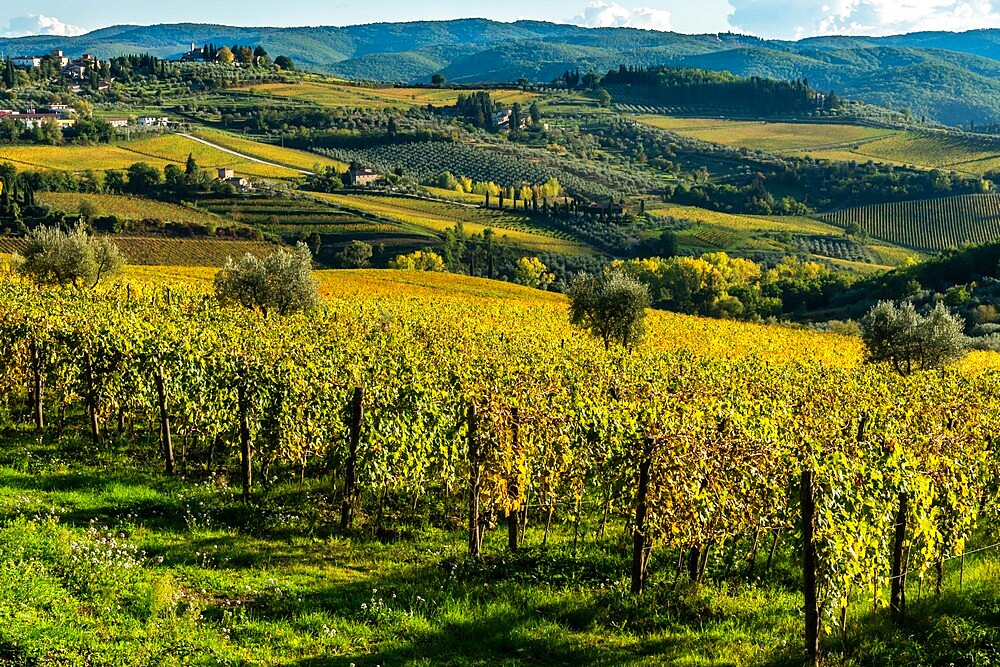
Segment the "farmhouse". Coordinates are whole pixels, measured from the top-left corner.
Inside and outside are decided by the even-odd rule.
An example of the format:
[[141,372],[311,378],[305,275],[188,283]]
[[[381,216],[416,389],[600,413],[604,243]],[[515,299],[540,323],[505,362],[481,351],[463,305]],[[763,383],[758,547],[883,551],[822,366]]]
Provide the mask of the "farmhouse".
[[237,177],[233,168],[218,168],[218,180],[233,186],[239,192],[244,193],[252,191],[254,188],[253,183],[248,179],[244,177]]
[[140,126],[149,127],[166,127],[169,123],[169,117],[143,116],[144,117],[139,117],[137,121]]
[[108,117],[103,119],[110,124],[114,128],[118,128],[127,127],[129,123],[129,119],[126,117]]
[[201,61],[205,60],[205,47],[200,48],[196,48],[195,44],[191,43],[191,50],[181,56],[181,62]]
[[52,120],[62,129],[68,127],[72,127],[75,123],[75,119],[65,117],[57,113],[37,113],[31,111],[27,113],[14,113],[12,116],[13,119],[22,123],[26,128],[31,129],[41,125],[47,121]]
[[509,108],[502,109],[494,113],[493,120],[494,126],[498,128],[509,128],[513,110]]
[[355,186],[367,186],[382,180],[382,175],[369,167],[355,166],[348,171],[350,185]]

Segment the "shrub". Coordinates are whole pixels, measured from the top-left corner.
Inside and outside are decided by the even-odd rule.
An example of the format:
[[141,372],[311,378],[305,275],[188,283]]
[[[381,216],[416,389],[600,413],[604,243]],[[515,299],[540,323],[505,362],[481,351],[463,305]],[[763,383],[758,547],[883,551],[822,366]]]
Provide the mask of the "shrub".
[[634,345],[641,337],[644,331],[645,310],[650,306],[650,296],[648,288],[643,284],[620,272],[613,271],[599,277],[584,274],[573,280],[567,292],[570,302],[570,319],[574,325],[586,329],[604,341],[605,348],[609,349],[612,341],[627,347]]
[[41,284],[73,285],[88,284],[95,288],[102,278],[119,272],[124,264],[124,258],[117,245],[106,238],[88,235],[83,225],[79,223],[72,231],[64,232],[55,227],[41,226],[28,233],[24,250],[16,262],[19,271]]
[[271,311],[283,316],[295,311],[307,309],[315,305],[318,300],[317,284],[311,273],[312,256],[305,243],[299,242],[292,252],[283,250],[262,259],[248,253],[239,260],[228,259],[225,266],[217,273],[214,281],[216,297],[224,304],[238,304],[251,309],[259,309],[266,317]]
[[914,371],[940,368],[961,358],[968,349],[969,342],[963,332],[963,322],[939,302],[927,316],[921,316],[910,301],[897,307],[894,303],[883,301],[874,306],[861,323],[862,337],[866,350],[866,360],[870,363],[889,362],[899,374],[908,375]]

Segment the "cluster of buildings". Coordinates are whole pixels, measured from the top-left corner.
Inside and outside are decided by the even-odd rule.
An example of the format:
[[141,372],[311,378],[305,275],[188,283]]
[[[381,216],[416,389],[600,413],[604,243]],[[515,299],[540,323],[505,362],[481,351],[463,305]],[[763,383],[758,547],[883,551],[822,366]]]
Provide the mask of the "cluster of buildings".
[[41,67],[46,61],[50,61],[57,65],[64,75],[71,79],[82,80],[88,76],[89,70],[100,68],[100,61],[90,54],[85,54],[78,58],[72,59],[64,55],[62,50],[53,50],[48,54],[41,56],[20,56],[11,58],[13,65],[25,69],[31,69]]
[[233,186],[238,192],[245,193],[252,191],[255,188],[250,180],[244,177],[240,177],[236,176],[235,171],[231,168],[219,168],[217,173],[218,175],[218,180]]
[[54,104],[49,107],[49,111],[40,113],[33,109],[22,112],[0,109],[0,119],[9,118],[21,123],[28,129],[33,129],[50,120],[54,122],[62,129],[73,126],[76,121],[74,117],[75,111],[66,105]]

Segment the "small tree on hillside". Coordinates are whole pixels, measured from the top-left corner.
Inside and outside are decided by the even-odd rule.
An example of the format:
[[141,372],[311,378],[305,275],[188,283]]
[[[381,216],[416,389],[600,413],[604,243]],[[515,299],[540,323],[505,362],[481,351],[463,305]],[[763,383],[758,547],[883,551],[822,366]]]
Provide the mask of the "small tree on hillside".
[[576,326],[586,329],[603,340],[607,350],[613,341],[630,348],[640,339],[644,331],[644,319],[651,302],[649,291],[645,285],[620,272],[612,272],[599,277],[584,274],[574,279],[567,292],[570,302],[570,320]]
[[251,309],[259,309],[266,317],[271,311],[283,315],[313,307],[318,300],[317,284],[311,273],[312,257],[307,245],[300,241],[292,252],[283,250],[262,259],[248,253],[239,260],[228,259],[225,266],[217,273],[214,281],[216,297],[224,304],[238,304]]
[[369,244],[359,240],[352,240],[340,251],[339,256],[341,264],[344,268],[364,268],[369,266],[373,253],[373,247]]
[[55,227],[39,227],[29,232],[25,239],[25,247],[14,263],[18,270],[40,284],[75,285],[88,285],[92,288],[97,286],[102,278],[120,271],[124,263],[124,258],[117,245],[106,238],[88,235],[84,226],[79,223],[71,232],[64,232]]
[[908,375],[915,371],[941,368],[962,358],[968,349],[968,340],[963,331],[964,327],[961,319],[951,313],[942,303],[938,303],[928,315],[922,317],[911,302],[907,302],[897,307],[893,302],[883,301],[874,306],[861,322],[862,338],[866,351],[866,361],[870,363],[889,362],[899,374]]

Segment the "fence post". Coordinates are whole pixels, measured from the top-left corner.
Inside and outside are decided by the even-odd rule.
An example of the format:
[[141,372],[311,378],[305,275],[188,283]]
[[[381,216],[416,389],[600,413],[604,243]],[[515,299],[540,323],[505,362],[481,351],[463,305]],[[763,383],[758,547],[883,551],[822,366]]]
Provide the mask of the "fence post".
[[[519,544],[519,513],[512,509],[508,509],[507,517],[508,529],[508,549],[512,552],[517,552]],[[520,436],[519,409],[516,406],[511,408],[512,430],[512,449],[515,456],[519,450]],[[512,477],[508,489],[508,497],[514,500],[519,499],[520,493],[518,484],[517,471],[512,471]]]
[[803,587],[805,607],[805,629],[806,651],[812,665],[819,665],[820,653],[820,620],[817,589],[817,552],[813,537],[814,533],[815,500],[813,490],[814,474],[810,469],[802,470],[800,488],[801,524],[803,543]]
[[248,400],[242,379],[237,387],[239,410],[239,428],[241,448],[241,465],[244,505],[249,503],[252,486],[252,467]]
[[42,432],[44,428],[43,395],[44,388],[43,384],[41,354],[37,340],[33,338],[31,344],[32,376],[33,386],[32,390],[34,421],[38,432]]
[[469,490],[468,527],[468,549],[470,558],[479,558],[481,546],[481,531],[479,523],[479,484],[480,480],[479,457],[477,434],[477,417],[475,404],[470,402],[467,415],[468,434]]
[[643,455],[639,465],[636,505],[635,524],[633,532],[633,547],[631,581],[631,593],[638,595],[642,593],[647,573],[648,540],[646,528],[648,492],[653,449],[653,438],[646,438],[644,442]]
[[890,598],[890,614],[894,623],[898,626],[902,624],[905,614],[905,579],[903,551],[908,511],[908,494],[900,492],[898,496],[899,503],[897,513],[895,517],[895,527],[893,544]]
[[344,495],[341,511],[341,520],[340,527],[342,531],[348,530],[352,525],[354,510],[354,501],[356,493],[356,469],[363,412],[363,391],[362,387],[355,387],[353,394],[349,438],[349,453],[347,462]]
[[161,438],[165,463],[166,474],[170,476],[174,475],[174,456],[173,452],[169,417],[167,409],[167,397],[162,365],[157,365],[155,369],[155,375],[154,377],[156,386],[160,416]]

